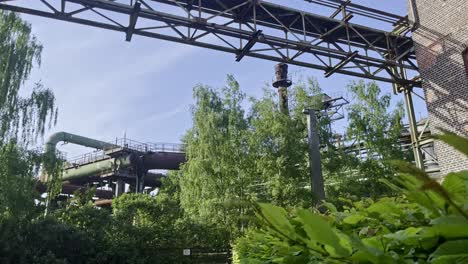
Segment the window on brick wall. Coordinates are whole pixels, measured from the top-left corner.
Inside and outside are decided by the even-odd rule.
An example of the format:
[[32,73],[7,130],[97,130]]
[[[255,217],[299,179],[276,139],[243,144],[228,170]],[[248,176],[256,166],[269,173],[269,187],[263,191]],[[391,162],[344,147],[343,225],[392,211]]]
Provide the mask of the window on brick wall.
[[468,46],[463,52],[462,54],[464,62],[465,68],[466,73],[468,74]]

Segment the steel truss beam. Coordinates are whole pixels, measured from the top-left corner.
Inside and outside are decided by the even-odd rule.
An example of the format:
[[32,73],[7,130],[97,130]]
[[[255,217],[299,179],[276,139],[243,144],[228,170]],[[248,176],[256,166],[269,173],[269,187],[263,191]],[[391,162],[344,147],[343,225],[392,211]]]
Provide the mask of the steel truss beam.
[[[334,0],[314,1],[330,7],[339,7],[332,17],[321,16],[259,0],[37,0],[0,0],[0,9],[18,12],[86,25],[124,33],[128,42],[135,35],[154,38],[216,50],[234,54],[239,62],[245,56],[292,64],[324,71],[327,77],[336,73],[392,83],[407,87],[421,87],[420,81],[407,79],[395,69],[403,69],[410,73],[419,71],[414,61],[415,57],[412,39],[402,34],[384,31],[350,23],[354,15],[362,15],[377,18],[385,22],[393,22],[401,28],[405,18],[366,8],[360,8],[352,3]],[[342,19],[335,18],[341,13]]]
[[[411,126],[414,130],[416,122],[412,103],[411,92],[414,87],[421,87],[421,80],[417,77],[410,79],[406,75],[417,75],[418,68],[415,62],[414,44],[411,38],[407,36],[411,29],[407,18],[351,3],[351,0],[303,0],[310,3],[333,9],[330,16],[323,16],[274,4],[263,0],[35,0],[0,0],[1,9],[65,21],[124,33],[126,41],[130,41],[134,35],[164,40],[221,51],[235,55],[237,62],[246,56],[295,65],[324,71],[326,78],[336,73],[385,82],[393,83],[395,93],[404,92]],[[394,30],[390,32],[351,23],[356,16],[392,24]],[[419,167],[423,168],[420,139],[413,135],[412,142],[416,163]]]

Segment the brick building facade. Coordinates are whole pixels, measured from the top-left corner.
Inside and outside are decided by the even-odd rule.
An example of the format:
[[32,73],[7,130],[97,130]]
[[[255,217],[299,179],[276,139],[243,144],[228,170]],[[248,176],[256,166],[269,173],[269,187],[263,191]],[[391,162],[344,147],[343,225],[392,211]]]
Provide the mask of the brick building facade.
[[[415,42],[417,59],[423,84],[432,130],[437,132],[437,128],[443,128],[464,136],[468,136],[468,76],[463,59],[463,53],[468,46],[468,0],[408,0],[408,12],[410,20],[420,24],[412,36]],[[468,170],[468,159],[452,148],[438,141],[435,146],[442,173],[447,173],[453,171]]]

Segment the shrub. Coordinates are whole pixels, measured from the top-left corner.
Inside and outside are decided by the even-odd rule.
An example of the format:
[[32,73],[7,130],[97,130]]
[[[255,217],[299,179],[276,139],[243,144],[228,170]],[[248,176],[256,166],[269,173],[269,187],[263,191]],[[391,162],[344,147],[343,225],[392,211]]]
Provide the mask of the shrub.
[[[261,222],[260,228],[251,230],[237,240],[234,249],[234,263],[444,263],[468,263],[468,171],[448,174],[441,184],[410,164],[402,162],[392,162],[402,173],[392,182],[384,180],[388,186],[403,195],[401,197],[385,198],[375,201],[367,199],[358,202],[344,201],[349,204],[340,212],[331,204],[324,202],[327,212],[323,214],[305,209],[295,209],[290,211],[268,204],[258,204],[257,215]],[[468,140],[449,133],[437,137],[468,155]]]

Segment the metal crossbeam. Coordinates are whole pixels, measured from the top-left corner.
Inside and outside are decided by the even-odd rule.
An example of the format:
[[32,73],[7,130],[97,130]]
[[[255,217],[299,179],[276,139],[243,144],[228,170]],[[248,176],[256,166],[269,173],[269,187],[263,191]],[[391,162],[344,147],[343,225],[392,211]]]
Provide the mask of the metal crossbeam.
[[126,41],[131,41],[133,33],[134,33],[139,13],[141,9],[141,4],[139,3],[135,3],[134,8],[134,12],[130,15],[129,24],[129,25],[126,31]]
[[238,62],[242,60],[242,59],[252,48],[258,40],[259,37],[261,36],[262,32],[263,31],[259,30],[258,31],[254,33],[252,37],[249,41],[243,48],[240,52],[236,57],[236,61]]
[[342,68],[356,56],[357,56],[358,52],[356,51],[352,53],[351,53],[346,59],[336,65],[325,72],[325,76],[328,77],[332,75],[332,74],[336,72],[341,68]]
[[412,38],[407,36],[350,23],[354,15],[375,17],[387,22],[405,21],[404,18],[367,8],[365,9],[350,3],[333,0],[317,1],[326,6],[333,7],[339,6],[342,17],[342,19],[327,17],[259,0],[35,0],[0,0],[0,9],[18,12],[86,25],[124,33],[126,40],[130,41],[135,35],[159,39],[211,49],[233,54],[239,60],[246,56],[280,62],[321,70],[326,72],[333,68],[333,73],[337,73],[397,84],[403,86],[420,87],[421,83],[414,80],[406,80],[396,69],[403,69],[408,72],[417,72]]

